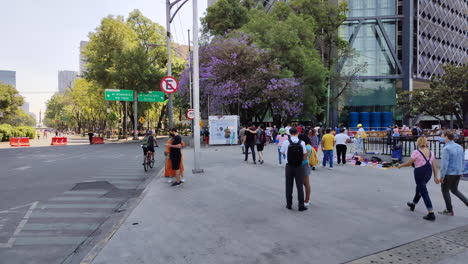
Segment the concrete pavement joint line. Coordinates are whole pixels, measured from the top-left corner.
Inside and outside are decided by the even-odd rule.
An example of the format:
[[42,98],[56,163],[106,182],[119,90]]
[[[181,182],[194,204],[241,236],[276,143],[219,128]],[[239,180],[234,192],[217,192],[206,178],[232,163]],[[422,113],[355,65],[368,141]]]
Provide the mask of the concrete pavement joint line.
[[16,238],[14,237],[17,236],[19,234],[26,224],[28,220],[31,216],[32,212],[35,208],[39,202],[37,200],[35,203],[34,201],[19,224],[14,232],[14,234],[10,238],[7,243],[0,243],[0,248],[11,248],[15,242]]
[[[141,202],[148,192],[148,188],[145,188],[140,196],[131,210],[127,210],[124,217],[121,218],[117,224],[115,224],[111,231],[101,240],[97,242],[95,246],[90,250],[86,256],[79,264],[91,264],[107,243],[114,235],[121,226],[127,219],[133,211]],[[148,182],[147,186],[154,180],[162,177],[166,168],[164,166],[155,177]]]

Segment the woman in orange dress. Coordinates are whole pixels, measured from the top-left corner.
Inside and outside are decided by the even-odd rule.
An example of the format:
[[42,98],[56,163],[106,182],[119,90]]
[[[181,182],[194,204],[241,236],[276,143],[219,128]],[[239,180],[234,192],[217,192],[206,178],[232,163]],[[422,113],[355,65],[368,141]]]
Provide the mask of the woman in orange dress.
[[[166,147],[165,154],[166,163],[165,167],[165,171],[164,176],[167,177],[175,177],[175,172],[172,168],[172,164],[169,156],[170,148],[171,147]],[[183,154],[181,157],[180,172],[182,178],[183,176],[184,169],[183,162]],[[169,138],[168,142],[167,140],[167,144],[171,144],[172,142],[172,138]],[[185,147],[185,144],[182,140],[182,147]]]

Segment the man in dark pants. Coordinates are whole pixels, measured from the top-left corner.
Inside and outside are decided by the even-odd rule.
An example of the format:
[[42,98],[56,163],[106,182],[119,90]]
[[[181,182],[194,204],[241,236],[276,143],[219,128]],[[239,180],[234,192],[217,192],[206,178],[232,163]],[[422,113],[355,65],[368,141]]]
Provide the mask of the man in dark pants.
[[452,204],[451,201],[450,191],[456,196],[468,207],[468,199],[458,190],[458,186],[461,178],[464,172],[464,152],[462,147],[454,142],[455,135],[450,131],[447,130],[442,137],[445,143],[442,154],[440,173],[441,180],[435,178],[436,183],[440,181],[443,185],[441,187],[446,206],[446,210],[438,213],[445,215],[452,216],[454,215]]
[[[281,149],[281,153],[286,156],[285,160],[286,164],[285,174],[286,178],[286,186],[285,190],[286,196],[287,209],[292,209],[292,197],[294,180],[296,183],[296,187],[298,195],[298,211],[304,211],[308,209],[304,204],[304,192],[303,188],[304,184],[304,169],[302,166],[302,161],[307,159],[307,151],[306,147],[305,142],[299,140],[298,136],[298,132],[296,128],[292,127],[290,131],[291,138],[288,140],[283,142]],[[299,149],[299,153],[296,152],[296,147],[303,149]]]
[[256,131],[255,133],[256,128],[250,123],[249,122],[248,129],[246,129],[244,138],[245,150],[245,160],[246,162],[248,160],[249,148],[252,152],[253,163],[256,164],[255,150],[256,140]]
[[92,139],[94,135],[95,134],[91,131],[89,131],[88,135],[89,139],[89,143],[92,144]]
[[346,164],[346,157],[347,147],[346,143],[350,143],[350,137],[343,133],[346,131],[342,128],[338,131],[340,132],[339,134],[335,136],[337,155],[337,164],[340,164],[342,161],[342,164]]

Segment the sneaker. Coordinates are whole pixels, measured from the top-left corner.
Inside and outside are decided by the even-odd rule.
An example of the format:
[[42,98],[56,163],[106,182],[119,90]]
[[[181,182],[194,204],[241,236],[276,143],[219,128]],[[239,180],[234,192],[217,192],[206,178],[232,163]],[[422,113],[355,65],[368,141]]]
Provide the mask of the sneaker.
[[185,179],[181,179],[181,182],[184,183],[185,183]]
[[171,185],[172,187],[176,187],[181,185],[183,183],[181,182],[173,182]]
[[326,166],[322,166],[322,168],[326,168]]
[[307,207],[311,204],[309,202],[305,202],[304,205],[305,206]]
[[430,221],[435,221],[436,217],[435,217],[434,213],[428,213],[428,215],[424,216],[423,219]]
[[331,167],[327,168],[330,170],[333,170],[333,168]]
[[452,212],[447,211],[449,210],[445,210],[437,213],[448,216],[454,216],[454,213]]
[[170,184],[174,182],[174,180],[172,179],[170,179],[166,182]]
[[301,211],[305,211],[309,209],[308,208],[304,206],[305,207],[301,207],[297,210]]
[[256,161],[253,161],[253,164],[257,164]]
[[286,207],[287,209],[292,210],[292,205],[287,205]]
[[407,205],[410,209],[412,211],[416,210],[415,209],[415,204],[413,203],[408,202]]

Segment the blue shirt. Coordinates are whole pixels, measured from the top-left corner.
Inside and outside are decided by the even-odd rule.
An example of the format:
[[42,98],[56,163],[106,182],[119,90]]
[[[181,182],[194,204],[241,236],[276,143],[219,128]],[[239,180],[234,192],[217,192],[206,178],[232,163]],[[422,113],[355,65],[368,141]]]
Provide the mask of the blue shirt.
[[307,148],[308,154],[307,159],[303,161],[303,165],[307,165],[309,163],[309,159],[312,153],[312,146],[310,145],[306,145],[306,150]]
[[464,167],[464,152],[462,147],[458,144],[452,141],[448,141],[450,142],[446,143],[443,149],[441,163],[440,174],[441,180],[447,175],[463,175]]

